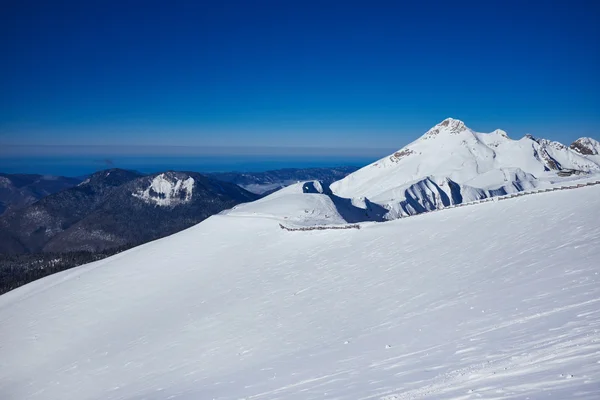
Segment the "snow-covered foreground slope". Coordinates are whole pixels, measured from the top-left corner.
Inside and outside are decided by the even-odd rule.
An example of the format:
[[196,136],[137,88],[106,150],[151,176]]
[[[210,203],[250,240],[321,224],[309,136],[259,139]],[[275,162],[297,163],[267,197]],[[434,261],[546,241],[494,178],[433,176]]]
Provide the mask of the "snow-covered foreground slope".
[[356,399],[599,398],[600,388],[600,185],[460,208],[384,223],[367,223],[359,230],[288,232],[278,228],[278,219],[229,215],[214,216],[193,228],[92,264],[54,275],[0,296],[0,399]]

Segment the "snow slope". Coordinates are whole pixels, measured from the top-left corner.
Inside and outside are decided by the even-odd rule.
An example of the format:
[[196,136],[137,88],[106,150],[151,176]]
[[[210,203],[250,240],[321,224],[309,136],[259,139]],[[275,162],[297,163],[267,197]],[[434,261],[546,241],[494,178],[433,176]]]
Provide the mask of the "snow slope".
[[179,233],[92,264],[47,277],[0,296],[0,399],[303,399],[449,399],[507,398],[598,399],[600,388],[600,185],[579,189],[551,192],[417,216],[385,223],[365,223],[362,229],[289,232],[279,229],[277,217],[218,215]]
[[[437,199],[447,198],[450,204],[456,204],[455,200],[471,201],[486,197],[544,186],[550,186],[570,175],[572,179],[587,175],[600,173],[600,165],[596,160],[557,142],[534,138],[528,135],[519,140],[511,140],[503,130],[496,130],[490,133],[479,133],[470,129],[461,121],[448,118],[428,131],[420,138],[393,154],[363,168],[332,184],[331,188],[335,194],[345,198],[363,197],[403,215],[418,213],[420,209],[429,210],[449,205]],[[587,141],[583,146],[590,146]]]
[[224,211],[223,214],[235,216],[259,216],[284,220],[288,223],[303,226],[330,225],[369,221],[383,221],[387,210],[366,200],[365,201],[345,199],[334,195],[327,184],[319,181],[308,181],[290,185],[256,201],[239,205],[230,210]]

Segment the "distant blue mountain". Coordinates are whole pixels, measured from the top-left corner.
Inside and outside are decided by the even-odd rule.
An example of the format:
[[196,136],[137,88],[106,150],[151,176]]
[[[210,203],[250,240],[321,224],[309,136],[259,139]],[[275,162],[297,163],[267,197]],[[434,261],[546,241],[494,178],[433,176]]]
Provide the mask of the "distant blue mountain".
[[352,166],[344,166],[342,167],[320,168],[289,168],[273,170],[262,172],[237,172],[209,173],[207,175],[223,181],[234,183],[253,193],[265,195],[296,182],[300,181],[317,180],[329,184],[341,179],[360,168]]
[[8,210],[14,210],[25,207],[49,195],[72,187],[80,183],[83,179],[60,176],[53,176],[34,174],[10,174],[0,173],[0,216]]

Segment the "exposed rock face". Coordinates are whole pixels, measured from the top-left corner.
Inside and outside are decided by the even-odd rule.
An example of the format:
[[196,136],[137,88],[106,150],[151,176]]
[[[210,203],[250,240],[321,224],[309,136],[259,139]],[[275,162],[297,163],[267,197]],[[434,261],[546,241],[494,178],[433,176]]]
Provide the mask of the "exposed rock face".
[[583,137],[585,138],[580,138],[573,142],[570,146],[570,148],[583,155],[598,155],[600,152],[600,142],[588,137]]
[[435,137],[441,133],[444,133],[452,135],[456,135],[468,129],[463,121],[451,118],[447,118],[429,130],[426,134],[422,136],[422,139],[426,139]]
[[154,177],[149,186],[143,190],[138,190],[132,193],[134,197],[141,198],[145,203],[166,207],[170,207],[188,203],[192,200],[194,184],[194,178],[183,173],[170,172],[160,174]]

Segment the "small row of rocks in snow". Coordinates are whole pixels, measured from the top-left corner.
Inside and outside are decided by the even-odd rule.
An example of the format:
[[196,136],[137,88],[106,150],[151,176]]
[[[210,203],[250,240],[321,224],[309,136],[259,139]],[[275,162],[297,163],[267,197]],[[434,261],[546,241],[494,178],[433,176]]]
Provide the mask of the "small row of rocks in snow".
[[328,230],[351,229],[359,229],[361,228],[359,224],[337,225],[328,226],[326,225],[311,226],[294,228],[287,227],[280,223],[279,225],[281,229],[288,231],[300,231],[323,230]]

